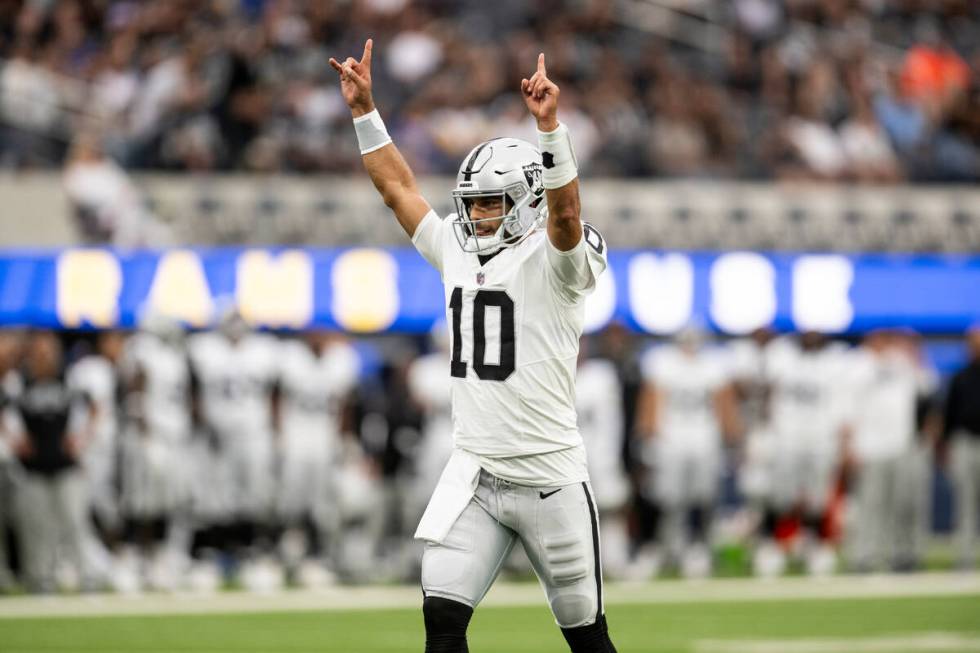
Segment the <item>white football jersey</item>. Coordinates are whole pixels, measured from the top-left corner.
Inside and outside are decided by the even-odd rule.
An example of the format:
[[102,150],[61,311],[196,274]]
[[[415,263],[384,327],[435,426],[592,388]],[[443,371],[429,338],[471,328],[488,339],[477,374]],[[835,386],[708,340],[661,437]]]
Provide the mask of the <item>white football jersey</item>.
[[863,346],[853,352],[849,360],[846,380],[848,387],[845,403],[846,418],[853,427],[853,446],[860,460],[867,461],[899,456],[907,452],[913,444],[916,430],[916,409],[919,395],[931,391],[935,383],[935,376],[916,365],[909,357],[899,352],[886,351],[875,354]]
[[560,252],[551,244],[544,229],[536,229],[515,245],[500,251],[482,265],[477,255],[462,252],[449,221],[442,220],[432,211],[417,226],[412,243],[440,273],[444,283],[448,323],[452,338],[452,357],[448,371],[452,379],[454,445],[477,456],[482,467],[493,474],[516,483],[543,486],[582,481],[587,478],[584,451],[575,413],[575,370],[584,318],[584,300],[607,265],[607,248],[599,233],[586,224],[583,240],[569,252]]
[[296,340],[283,343],[279,357],[279,379],[281,395],[282,429],[287,438],[327,442],[329,446],[335,447],[339,431],[340,413],[344,399],[356,385],[360,371],[360,362],[357,352],[349,344],[342,342],[331,343],[318,354],[308,343]]
[[73,388],[85,393],[93,402],[97,408],[94,444],[105,447],[111,447],[114,441],[118,423],[116,408],[117,378],[115,366],[105,357],[97,355],[88,355],[75,362],[69,369],[67,375],[69,385]]
[[248,334],[235,343],[218,332],[204,332],[190,338],[189,351],[201,388],[203,418],[220,433],[229,437],[248,436],[260,436],[271,432],[271,394],[272,384],[279,370],[279,343],[274,337],[258,333]]
[[805,447],[813,446],[836,449],[838,442],[838,431],[842,422],[842,401],[845,397],[847,360],[846,351],[836,344],[829,344],[817,351],[804,351],[798,344],[781,337],[767,347],[766,369],[771,383],[770,406],[773,432],[787,444],[795,443]]
[[172,440],[186,439],[190,434],[191,426],[189,396],[190,370],[185,352],[180,348],[163,341],[155,336],[139,332],[128,341],[123,358],[122,368],[130,373],[138,370],[143,376],[142,405],[140,409],[150,434]]
[[721,429],[716,408],[715,395],[729,381],[727,368],[723,356],[717,351],[703,349],[690,356],[675,345],[665,345],[653,349],[644,356],[642,369],[645,380],[653,384],[658,393],[656,434],[663,444],[688,450],[711,451],[719,446]]

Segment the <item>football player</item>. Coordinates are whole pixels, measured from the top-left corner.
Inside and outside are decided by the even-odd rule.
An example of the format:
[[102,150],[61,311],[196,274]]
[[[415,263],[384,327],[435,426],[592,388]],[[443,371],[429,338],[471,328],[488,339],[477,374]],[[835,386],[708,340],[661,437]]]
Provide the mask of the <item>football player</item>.
[[12,527],[15,520],[13,499],[15,470],[14,455],[10,445],[4,416],[9,399],[8,390],[11,386],[16,386],[17,368],[19,362],[21,346],[21,335],[15,331],[0,329],[0,594],[14,587],[14,577],[8,563],[7,540],[8,526]]
[[902,342],[906,335],[874,330],[866,336],[861,346],[853,351],[849,368],[846,412],[845,443],[855,476],[856,519],[853,525],[853,567],[861,572],[871,570],[881,563],[890,564],[894,570],[909,569],[915,562],[919,553],[916,548],[919,523],[915,520],[917,503],[929,498],[929,487],[918,458],[916,413],[919,397],[930,393],[935,385],[934,376],[913,355],[914,350]]
[[680,563],[686,576],[705,576],[711,571],[710,528],[721,479],[723,456],[723,436],[736,434],[736,407],[726,365],[718,352],[702,348],[703,336],[699,330],[689,327],[678,334],[676,342],[652,350],[644,357],[643,368],[646,386],[638,406],[637,428],[649,436],[644,457],[652,464],[652,487],[649,491],[662,509],[661,542],[669,559]]
[[958,567],[966,571],[974,569],[976,562],[978,534],[978,504],[980,500],[980,324],[969,327],[965,334],[968,357],[965,365],[951,379],[944,409],[943,443],[944,455],[940,457],[949,468],[956,504],[954,544],[956,549]]
[[9,443],[20,464],[14,494],[18,520],[19,551],[25,583],[29,590],[46,592],[55,589],[55,571],[62,551],[81,579],[83,589],[99,587],[103,579],[98,577],[99,570],[89,568],[83,547],[94,537],[89,520],[87,486],[80,465],[81,458],[94,435],[98,407],[89,397],[71,388],[64,377],[62,345],[56,334],[50,331],[36,331],[26,341],[23,368],[5,384],[6,404],[3,417]]
[[[122,511],[127,523],[127,539],[138,551],[123,551],[116,581],[121,589],[128,588],[130,572],[139,572],[152,587],[174,590],[181,561],[177,556],[180,552],[166,545],[179,535],[175,529],[175,517],[186,512],[190,498],[186,456],[191,435],[189,402],[190,371],[184,347],[184,330],[176,320],[155,312],[149,312],[141,318],[139,331],[127,343],[120,365],[120,381],[123,387],[126,425],[121,434],[122,463],[121,467]],[[140,564],[141,570],[132,569],[133,564]]]
[[525,104],[537,122],[539,147],[514,138],[498,138],[479,144],[463,160],[452,195],[457,213],[442,220],[419,193],[413,174],[392,141],[373,102],[371,72],[372,40],[367,40],[361,60],[329,61],[340,77],[342,93],[351,110],[364,165],[381,196],[424,258],[438,270],[444,282],[452,344],[449,371],[452,380],[454,449],[415,534],[426,542],[422,566],[426,651],[433,653],[467,651],[466,630],[474,608],[485,595],[515,543],[520,540],[544,588],[552,611],[572,652],[614,651],[604,618],[597,513],[575,411],[575,370],[584,316],[584,302],[606,265],[607,246],[597,231],[581,221],[576,164],[567,128],[557,118],[559,88],[547,76],[543,54],[539,55],[536,72],[520,84]]
[[[281,466],[277,497],[277,513],[286,529],[282,542],[298,541],[299,527],[312,526],[317,539],[324,538],[329,546],[338,535],[336,508],[336,486],[341,444],[340,420],[341,410],[348,395],[357,383],[360,371],[360,361],[353,347],[337,335],[321,331],[310,331],[297,340],[283,342],[280,360],[277,409]],[[321,553],[306,547],[306,553],[317,559]],[[303,572],[312,565],[308,564],[292,571]],[[287,563],[300,562],[287,556]]]
[[[272,411],[272,391],[278,370],[279,342],[269,335],[253,332],[235,307],[229,305],[220,313],[218,330],[197,334],[190,339],[189,350],[199,394],[200,418],[212,438],[210,482],[200,489],[198,507],[207,521],[220,526],[223,521],[228,540],[222,544],[247,549],[257,544],[272,544],[258,541],[269,532],[273,515],[274,489]],[[258,553],[252,550],[238,553]]]
[[744,435],[737,461],[736,478],[738,490],[745,501],[744,519],[739,521],[743,526],[743,534],[752,541],[757,534],[766,507],[769,491],[773,439],[769,423],[768,405],[770,392],[765,364],[767,347],[776,334],[766,328],[759,328],[748,337],[732,340],[726,347],[729,366],[738,403],[740,420]]
[[430,336],[435,347],[432,352],[417,358],[410,365],[407,378],[409,391],[423,413],[422,436],[414,458],[415,478],[411,510],[416,521],[423,513],[426,505],[452,452],[451,379],[445,372],[450,360],[450,345],[449,334],[445,324],[441,320]]
[[603,569],[612,577],[621,578],[625,576],[629,558],[629,541],[626,513],[631,492],[630,480],[623,464],[623,408],[622,390],[615,364],[606,359],[581,357],[576,380],[578,424],[586,447],[589,473],[594,487],[602,536],[601,548]]
[[778,575],[785,568],[785,557],[773,542],[779,524],[799,518],[803,533],[802,542],[809,572],[823,575],[836,565],[831,536],[824,518],[837,476],[841,454],[840,441],[847,362],[846,347],[828,343],[825,337],[815,332],[802,333],[798,342],[780,337],[768,345],[765,365],[771,389],[769,402],[773,440],[768,508],[764,525],[764,539],[756,550],[754,564],[758,575]]
[[95,434],[82,459],[91,504],[90,511],[96,518],[103,539],[94,538],[86,544],[86,555],[92,560],[91,564],[103,566],[108,574],[109,555],[103,541],[114,545],[121,525],[116,487],[118,442],[117,438],[120,391],[117,383],[118,367],[124,352],[125,336],[121,331],[110,330],[100,333],[97,338],[95,351],[79,359],[68,369],[68,382],[71,387],[87,395],[97,406]]

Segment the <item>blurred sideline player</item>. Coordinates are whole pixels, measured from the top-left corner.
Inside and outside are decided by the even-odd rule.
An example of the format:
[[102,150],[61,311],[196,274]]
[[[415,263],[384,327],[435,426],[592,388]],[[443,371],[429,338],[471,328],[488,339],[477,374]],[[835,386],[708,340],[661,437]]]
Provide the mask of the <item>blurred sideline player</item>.
[[[83,455],[82,464],[88,485],[90,507],[105,541],[115,546],[121,524],[117,486],[117,476],[120,387],[118,381],[118,374],[126,340],[124,333],[117,331],[104,331],[97,336],[95,351],[77,360],[68,370],[68,381],[71,386],[91,398],[97,408],[93,440]],[[86,546],[86,554],[93,565],[101,566],[108,574],[110,562],[109,554],[100,538],[93,538]]]
[[661,507],[661,542],[669,561],[679,562],[684,575],[697,577],[709,575],[712,567],[711,548],[711,529],[721,478],[723,458],[723,436],[737,432],[734,396],[723,357],[717,352],[703,347],[703,335],[697,328],[689,327],[677,335],[676,343],[655,348],[645,355],[642,366],[646,384],[638,406],[638,428],[648,436],[644,458],[652,468],[652,485],[648,490]]
[[491,140],[476,147],[462,163],[453,195],[458,213],[442,221],[418,191],[413,174],[388,135],[371,96],[371,40],[367,41],[361,60],[329,61],[340,75],[342,93],[353,114],[364,165],[383,198],[422,255],[440,272],[445,285],[447,320],[453,332],[451,363],[455,448],[415,535],[427,542],[422,564],[423,608],[428,653],[467,652],[466,631],[473,609],[483,597],[519,538],[545,590],[553,614],[573,653],[613,651],[603,612],[597,515],[574,409],[574,375],[584,317],[584,299],[606,266],[606,245],[597,231],[581,223],[576,164],[567,129],[557,121],[558,87],[547,78],[543,53],[539,57],[537,71],[520,85],[527,107],[537,120],[540,149],[511,137]]
[[20,358],[22,339],[18,332],[0,329],[0,594],[14,587],[14,577],[10,567],[7,543],[8,528],[13,528],[16,520],[14,512],[14,477],[16,464],[6,432],[4,415],[10,398],[6,393],[14,381]]
[[[317,584],[325,580],[322,567],[318,564],[340,536],[337,487],[341,449],[341,409],[357,382],[361,366],[356,351],[338,335],[322,331],[311,331],[280,346],[277,409],[280,463],[276,511],[284,529],[280,548],[290,573],[299,574],[300,584]],[[304,556],[313,560],[302,565]]]
[[97,576],[98,570],[89,568],[84,546],[95,536],[90,526],[88,491],[80,461],[95,434],[96,407],[89,397],[70,387],[66,381],[62,346],[57,336],[51,331],[34,332],[26,341],[22,371],[5,378],[6,407],[3,416],[4,428],[19,464],[14,493],[20,556],[25,582],[29,591],[52,592],[60,580],[61,563],[66,561],[79,578],[83,589],[94,589],[104,581]]
[[770,381],[770,410],[773,439],[768,507],[763,525],[763,540],[755,552],[754,565],[756,573],[763,576],[779,575],[784,571],[786,563],[785,553],[775,542],[779,525],[791,519],[799,519],[804,536],[799,540],[810,572],[814,574],[828,573],[834,569],[836,558],[824,517],[837,477],[841,455],[840,435],[847,354],[840,346],[828,344],[825,337],[815,332],[802,333],[797,342],[788,338],[778,338],[767,346],[766,368]]
[[175,319],[150,310],[141,319],[139,330],[128,342],[121,365],[126,425],[122,432],[122,465],[121,469],[122,511],[127,523],[127,539],[137,550],[124,552],[116,577],[117,589],[137,590],[144,582],[155,589],[176,589],[186,550],[187,524],[179,521],[187,512],[190,500],[188,476],[191,432],[190,407],[190,371],[184,347],[184,329]]
[[740,452],[737,479],[739,493],[746,501],[749,512],[743,525],[746,536],[755,532],[764,513],[771,483],[772,451],[774,445],[769,416],[769,380],[766,368],[766,350],[774,335],[769,329],[757,329],[749,337],[733,340],[727,347],[730,368],[739,409],[739,419],[744,431],[744,438]]
[[450,361],[450,337],[445,323],[440,321],[431,333],[431,340],[435,346],[433,352],[419,357],[412,362],[407,375],[408,387],[414,400],[423,412],[422,436],[414,458],[415,468],[415,485],[411,502],[414,524],[422,515],[426,505],[453,450],[453,427],[451,411],[451,377],[445,373]]
[[958,566],[964,570],[973,570],[976,566],[978,533],[980,529],[980,325],[975,325],[966,332],[968,360],[966,365],[955,374],[951,381],[944,411],[943,440],[954,490],[956,507],[954,540]]
[[198,547],[214,546],[235,556],[231,563],[243,562],[242,576],[245,583],[250,584],[249,575],[257,565],[262,564],[261,575],[253,580],[259,585],[279,583],[264,573],[267,566],[263,555],[271,546],[274,493],[274,455],[272,422],[273,404],[272,390],[279,370],[279,343],[270,335],[253,332],[234,306],[229,304],[220,312],[217,330],[194,335],[189,341],[189,351],[196,382],[195,388],[202,424],[211,440],[211,448],[202,454],[210,461],[209,471],[195,492],[195,506],[207,529],[197,534]]
[[623,434],[622,391],[615,366],[611,361],[600,358],[586,358],[581,354],[576,377],[576,408],[579,428],[586,448],[589,474],[594,489],[600,524],[602,566],[610,577],[624,578],[629,561],[629,538],[627,529],[626,510],[630,498],[631,486],[623,464]]
[[919,462],[917,437],[916,411],[919,395],[929,393],[935,384],[934,376],[923,369],[899,334],[878,331],[867,334],[862,345],[852,353],[848,371],[847,414],[848,453],[856,478],[856,520],[853,526],[852,566],[859,571],[870,571],[883,564],[890,570],[909,570],[914,567],[920,554],[917,538],[920,529],[915,508],[929,489]]

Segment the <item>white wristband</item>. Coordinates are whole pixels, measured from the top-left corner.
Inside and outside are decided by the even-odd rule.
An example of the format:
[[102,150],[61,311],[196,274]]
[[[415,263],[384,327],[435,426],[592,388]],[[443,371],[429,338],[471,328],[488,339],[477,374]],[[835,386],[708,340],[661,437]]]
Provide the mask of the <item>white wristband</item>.
[[543,172],[542,179],[545,189],[556,189],[564,186],[577,177],[577,164],[567,128],[563,123],[559,123],[559,127],[550,132],[538,131],[539,148],[542,154]]
[[354,125],[361,155],[365,155],[379,149],[392,142],[384,123],[376,109],[369,113],[353,118]]

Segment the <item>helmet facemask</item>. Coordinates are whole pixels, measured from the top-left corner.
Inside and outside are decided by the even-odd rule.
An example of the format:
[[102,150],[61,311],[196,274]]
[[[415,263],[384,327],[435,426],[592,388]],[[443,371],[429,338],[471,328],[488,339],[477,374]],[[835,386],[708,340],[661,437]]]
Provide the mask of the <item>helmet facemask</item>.
[[[455,190],[452,194],[457,216],[453,224],[457,239],[464,251],[473,253],[488,254],[515,243],[522,233],[517,205],[512,197],[513,190],[522,191],[519,187],[515,189],[506,189],[498,191],[477,191]],[[472,209],[476,199],[498,199],[501,207],[501,215],[485,217],[472,217]],[[499,221],[499,224],[492,232],[481,235],[481,226],[486,225],[491,226]]]

